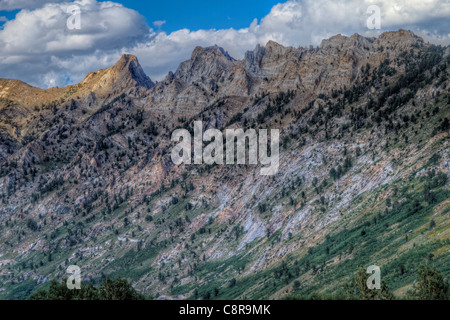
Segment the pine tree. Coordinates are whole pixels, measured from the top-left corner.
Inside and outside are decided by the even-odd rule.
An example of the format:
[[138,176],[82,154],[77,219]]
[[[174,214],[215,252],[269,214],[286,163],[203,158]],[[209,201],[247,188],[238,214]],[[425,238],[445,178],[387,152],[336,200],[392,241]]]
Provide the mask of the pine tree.
[[441,273],[436,270],[426,266],[421,266],[418,272],[418,279],[417,283],[412,291],[408,293],[409,298],[421,300],[446,300],[450,299],[449,284],[444,279]]

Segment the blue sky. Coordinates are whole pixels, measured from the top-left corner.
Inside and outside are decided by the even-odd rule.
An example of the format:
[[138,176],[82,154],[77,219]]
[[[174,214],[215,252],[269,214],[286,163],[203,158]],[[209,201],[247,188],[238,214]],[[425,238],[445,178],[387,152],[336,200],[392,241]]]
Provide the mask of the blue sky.
[[268,14],[273,6],[280,2],[279,0],[229,0],[225,1],[211,0],[175,0],[153,1],[132,0],[130,1],[117,1],[128,7],[136,10],[140,13],[145,16],[149,26],[155,21],[166,21],[162,28],[164,31],[171,32],[181,29],[186,28],[193,30],[204,29],[212,29],[243,28],[248,27],[254,18],[261,18]]
[[[242,59],[247,51],[272,40],[286,46],[319,46],[322,40],[340,33],[349,37],[355,33],[372,37],[389,30],[408,29],[432,43],[448,45],[450,41],[450,0],[407,1],[403,0],[185,0],[168,0],[130,1],[118,0],[105,1],[95,0],[0,0],[0,78],[20,79],[32,85],[44,88],[77,83],[82,80],[87,73],[113,65],[123,53],[136,54],[146,73],[154,80],[163,80],[169,71],[175,71],[181,62],[188,59],[196,46],[220,45],[236,59]],[[375,30],[369,29],[367,21],[371,14],[367,9],[374,4],[379,7],[381,27]],[[72,17],[68,9],[75,5],[80,9],[81,28],[69,29],[68,22]]]
[[6,20],[3,20],[3,18],[7,18],[5,19],[10,20],[14,19],[17,12],[19,12],[19,10],[14,10],[12,11],[0,11],[0,27],[2,27],[6,21]]
[[[192,30],[205,29],[214,29],[243,28],[248,27],[254,18],[261,18],[268,14],[273,6],[280,2],[279,0],[230,0],[226,1],[210,0],[174,0],[154,1],[132,0],[126,1],[120,0],[115,2],[120,3],[129,8],[136,10],[145,17],[148,24],[153,27],[153,21],[166,21],[160,29],[168,32],[172,32],[180,29],[187,28]],[[14,18],[19,9],[8,11],[0,11],[0,16],[3,16],[10,20]],[[0,25],[4,24],[4,21],[0,21]]]

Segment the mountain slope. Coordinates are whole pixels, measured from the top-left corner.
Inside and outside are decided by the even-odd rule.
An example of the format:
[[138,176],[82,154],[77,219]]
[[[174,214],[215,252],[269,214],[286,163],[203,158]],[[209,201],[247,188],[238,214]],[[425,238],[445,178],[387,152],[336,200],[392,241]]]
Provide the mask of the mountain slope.
[[[243,60],[234,60],[220,47],[196,48],[191,58],[156,85],[145,75],[133,56],[123,56],[115,66],[89,75],[78,85],[37,94],[43,100],[49,94],[65,98],[48,107],[33,106],[32,93],[25,92],[19,100],[9,93],[2,102],[2,120],[0,148],[0,288],[4,288],[3,297],[23,298],[50,279],[63,279],[68,264],[80,265],[85,281],[99,281],[103,276],[128,277],[144,294],[185,298],[280,298],[290,294],[305,295],[315,292],[337,292],[358,268],[376,264],[382,267],[384,280],[401,296],[413,282],[415,271],[421,263],[433,264],[448,277],[450,241],[448,189],[449,161],[449,49],[428,45],[407,30],[383,33],[379,38],[336,36],[324,41],[319,48],[290,48],[272,42],[247,53]],[[171,160],[171,134],[175,128],[192,128],[195,120],[203,120],[205,128],[280,128],[282,141],[279,173],[273,177],[259,176],[259,165],[226,166],[190,165],[175,166]],[[70,87],[79,89],[69,95]]]

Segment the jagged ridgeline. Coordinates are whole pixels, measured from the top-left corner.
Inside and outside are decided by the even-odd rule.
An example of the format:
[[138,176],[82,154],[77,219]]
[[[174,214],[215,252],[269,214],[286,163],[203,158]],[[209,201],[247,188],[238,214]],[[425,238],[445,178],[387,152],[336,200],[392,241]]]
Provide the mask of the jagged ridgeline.
[[[351,281],[370,265],[380,265],[384,283],[398,299],[405,296],[419,276],[429,274],[422,266],[433,268],[445,278],[450,278],[449,134],[450,100],[448,76],[450,61],[450,48],[431,45],[406,30],[384,33],[377,38],[334,36],[315,48],[284,47],[272,41],[247,53],[242,60],[234,60],[222,47],[196,48],[191,57],[159,83],[152,82],[133,55],[124,55],[115,66],[89,74],[78,85],[42,90],[16,80],[0,79],[0,299],[25,299],[38,290],[49,288],[51,280],[63,281],[68,265],[80,266],[84,283],[99,286],[104,278],[126,278],[146,297],[218,299],[307,297],[312,294],[338,295],[347,292]],[[177,128],[193,129],[193,122],[201,120],[206,128],[280,129],[280,171],[274,176],[260,176],[260,165],[174,165],[171,160],[171,133]]]

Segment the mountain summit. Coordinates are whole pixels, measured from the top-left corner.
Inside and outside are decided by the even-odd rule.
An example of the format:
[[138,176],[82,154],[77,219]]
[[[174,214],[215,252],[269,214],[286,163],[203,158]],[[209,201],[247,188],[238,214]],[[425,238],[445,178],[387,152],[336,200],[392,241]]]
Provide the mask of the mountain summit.
[[107,69],[103,69],[93,73],[89,73],[81,83],[82,85],[87,84],[92,91],[110,91],[115,92],[132,88],[137,88],[142,87],[146,89],[149,89],[154,86],[153,81],[146,75],[138,61],[137,57],[133,55],[124,54],[115,65]]

